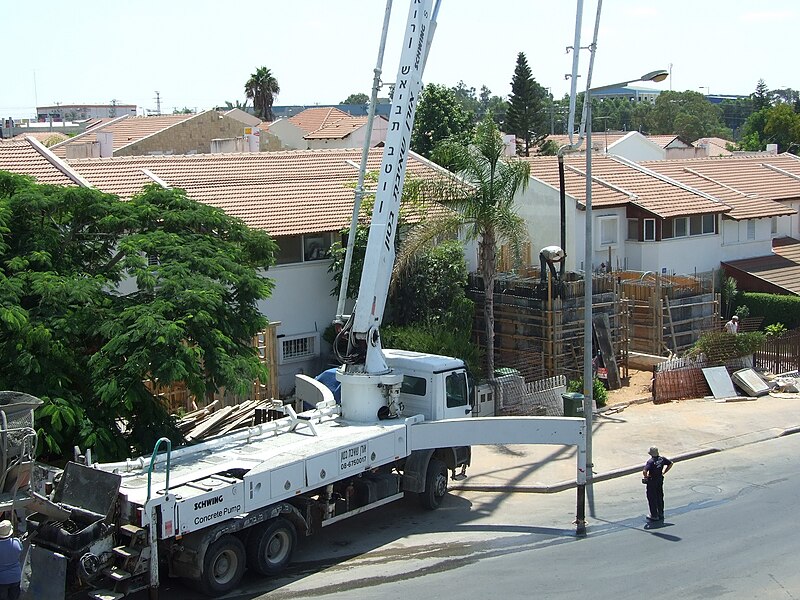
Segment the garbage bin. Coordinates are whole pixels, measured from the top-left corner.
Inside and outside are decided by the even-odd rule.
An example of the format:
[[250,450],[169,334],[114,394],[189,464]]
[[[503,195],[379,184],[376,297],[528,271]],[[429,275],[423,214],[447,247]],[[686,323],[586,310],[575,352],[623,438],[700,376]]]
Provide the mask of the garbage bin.
[[565,417],[583,417],[584,394],[573,392],[571,392],[561,394],[563,402],[564,414]]

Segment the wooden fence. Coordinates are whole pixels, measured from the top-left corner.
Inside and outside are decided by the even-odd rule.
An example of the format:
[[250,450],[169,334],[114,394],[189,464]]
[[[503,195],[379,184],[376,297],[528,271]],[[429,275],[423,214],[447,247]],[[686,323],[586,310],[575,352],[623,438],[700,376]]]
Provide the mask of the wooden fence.
[[775,374],[785,373],[800,370],[800,330],[795,330],[780,336],[769,336],[760,350],[754,353],[754,367],[770,371]]
[[145,382],[148,387],[155,395],[159,397],[170,412],[184,411],[189,412],[202,407],[216,400],[220,406],[228,406],[237,405],[247,400],[253,400],[258,401],[278,398],[278,361],[276,332],[277,324],[270,324],[267,329],[260,332],[253,338],[252,343],[256,349],[261,363],[267,367],[269,378],[266,384],[258,382],[253,382],[250,391],[244,396],[235,395],[224,389],[209,394],[204,398],[198,398],[191,393],[183,382],[176,382],[167,386],[153,386],[151,382]]

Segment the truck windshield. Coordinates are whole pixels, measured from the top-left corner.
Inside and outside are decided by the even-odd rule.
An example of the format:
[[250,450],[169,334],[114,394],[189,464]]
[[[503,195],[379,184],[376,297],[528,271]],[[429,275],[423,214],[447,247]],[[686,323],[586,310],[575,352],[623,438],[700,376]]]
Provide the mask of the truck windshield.
[[466,373],[462,371],[453,373],[447,376],[446,381],[446,400],[448,408],[463,406],[468,404],[468,390]]

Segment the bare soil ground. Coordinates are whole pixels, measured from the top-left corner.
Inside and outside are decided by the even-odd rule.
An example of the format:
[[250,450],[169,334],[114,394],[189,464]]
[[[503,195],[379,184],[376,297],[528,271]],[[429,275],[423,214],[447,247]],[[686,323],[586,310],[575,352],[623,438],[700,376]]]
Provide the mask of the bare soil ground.
[[610,405],[633,401],[645,398],[652,398],[651,386],[652,380],[652,372],[647,370],[639,370],[629,369],[629,377],[622,380],[623,386],[618,390],[609,390],[607,404]]

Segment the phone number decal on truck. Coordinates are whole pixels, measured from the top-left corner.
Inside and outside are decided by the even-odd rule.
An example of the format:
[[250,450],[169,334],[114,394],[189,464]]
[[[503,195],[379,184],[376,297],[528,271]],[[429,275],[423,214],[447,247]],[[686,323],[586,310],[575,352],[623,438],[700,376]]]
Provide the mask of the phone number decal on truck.
[[359,467],[366,467],[367,461],[367,443],[361,443],[341,450],[340,455],[340,472],[347,471]]

